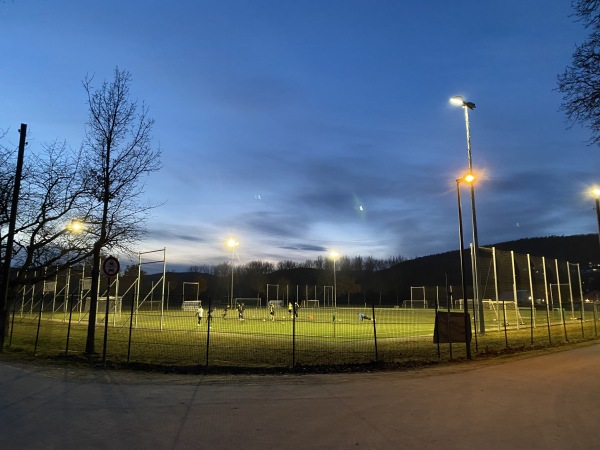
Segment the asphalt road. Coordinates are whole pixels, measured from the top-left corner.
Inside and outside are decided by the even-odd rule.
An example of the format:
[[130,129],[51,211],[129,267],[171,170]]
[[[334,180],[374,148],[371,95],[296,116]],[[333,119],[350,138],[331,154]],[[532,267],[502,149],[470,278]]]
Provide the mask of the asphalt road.
[[4,359],[0,363],[0,446],[5,449],[81,449],[85,448],[136,449],[311,449],[591,449],[600,448],[600,344],[533,356],[459,364],[406,372],[367,373],[335,375],[271,376],[181,376],[142,374],[13,364]]

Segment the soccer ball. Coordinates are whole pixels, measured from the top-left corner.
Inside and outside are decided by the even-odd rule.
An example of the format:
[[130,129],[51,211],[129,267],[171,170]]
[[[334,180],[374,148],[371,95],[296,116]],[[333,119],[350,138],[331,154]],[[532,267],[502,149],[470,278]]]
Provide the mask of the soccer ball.
[[266,319],[263,319],[263,321],[266,321]]

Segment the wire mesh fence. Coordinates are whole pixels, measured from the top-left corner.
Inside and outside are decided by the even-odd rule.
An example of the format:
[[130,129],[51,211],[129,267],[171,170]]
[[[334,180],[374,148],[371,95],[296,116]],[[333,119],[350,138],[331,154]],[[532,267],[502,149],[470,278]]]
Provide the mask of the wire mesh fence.
[[[598,322],[597,301],[586,299],[582,289],[579,266],[567,262],[481,247],[480,259],[481,303],[459,287],[420,286],[402,306],[384,307],[372,305],[335,307],[306,302],[303,306],[278,301],[235,309],[204,302],[205,314],[199,318],[196,307],[173,307],[151,299],[140,303],[138,292],[99,301],[95,329],[95,350],[110,362],[187,366],[224,366],[269,368],[373,363],[430,362],[465,357],[467,339],[441,340],[435,326],[438,318],[451,313],[466,313],[472,334],[469,346],[475,356],[512,348],[549,345],[575,340],[597,337]],[[56,285],[53,290],[23,291],[13,298],[7,346],[13,350],[51,356],[85,353],[88,333],[89,305],[79,292],[55,294]]]

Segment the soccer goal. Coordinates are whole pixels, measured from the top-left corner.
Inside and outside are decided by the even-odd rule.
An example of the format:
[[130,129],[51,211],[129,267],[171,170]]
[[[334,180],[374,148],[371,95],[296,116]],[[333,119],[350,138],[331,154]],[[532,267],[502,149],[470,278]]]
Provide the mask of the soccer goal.
[[260,297],[256,298],[235,298],[234,304],[243,304],[246,306],[262,307],[262,302]]
[[425,286],[411,286],[411,296],[410,300],[403,300],[403,308],[427,308],[428,306],[425,293]]
[[402,304],[402,308],[406,308],[411,309],[421,308],[422,309],[427,308],[427,301],[425,300],[414,300],[410,299],[412,300],[403,300]]
[[511,321],[516,321],[517,326],[525,324],[518,307],[516,306],[514,301],[505,301],[487,300],[483,299],[484,310],[493,311],[494,321],[501,325],[511,326]]
[[[182,299],[183,301],[187,300],[191,300],[198,301],[200,292],[200,282],[183,282],[182,287],[183,291],[182,292]],[[185,291],[187,287],[187,292]]]
[[319,308],[320,304],[320,301],[317,299],[306,299],[308,300],[303,300],[302,305],[303,303],[303,307],[308,308]]

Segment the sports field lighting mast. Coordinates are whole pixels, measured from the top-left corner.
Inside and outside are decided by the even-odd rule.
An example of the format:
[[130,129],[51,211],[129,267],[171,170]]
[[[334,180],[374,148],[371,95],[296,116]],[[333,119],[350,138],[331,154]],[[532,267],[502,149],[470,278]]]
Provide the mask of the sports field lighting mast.
[[465,333],[466,355],[467,359],[471,359],[470,336],[470,321],[468,313],[468,305],[466,289],[466,283],[464,257],[464,244],[463,233],[462,210],[462,205],[460,191],[460,183],[464,181],[470,184],[474,181],[474,177],[471,173],[462,178],[456,179],[457,190],[458,208],[459,234],[459,248],[460,262],[461,280],[463,296],[463,303],[464,321]]
[[231,238],[227,243],[227,244],[231,249],[231,280],[230,301],[230,305],[232,309],[234,307],[233,300],[234,299],[233,295],[234,277],[234,257],[235,247],[240,243]]
[[598,227],[599,243],[600,241],[600,188],[595,186],[592,190],[592,195],[594,196],[595,200],[595,208],[597,217]]
[[[473,249],[473,270],[474,300],[478,306],[480,321],[480,333],[485,334],[485,328],[483,310],[483,305],[481,301],[481,295],[479,275],[479,266],[478,255],[479,251],[477,227],[475,197],[474,184],[470,183],[471,208],[472,212]],[[462,96],[455,96],[449,99],[451,104],[462,107],[464,110],[466,129],[468,160],[468,167],[469,173],[473,173],[472,159],[469,118],[468,111],[476,108],[475,104],[464,100]]]
[[337,259],[339,255],[336,251],[331,251],[330,255],[333,261],[333,276],[334,280],[333,301],[333,307],[336,308],[337,306],[337,294],[336,273],[336,259]]

